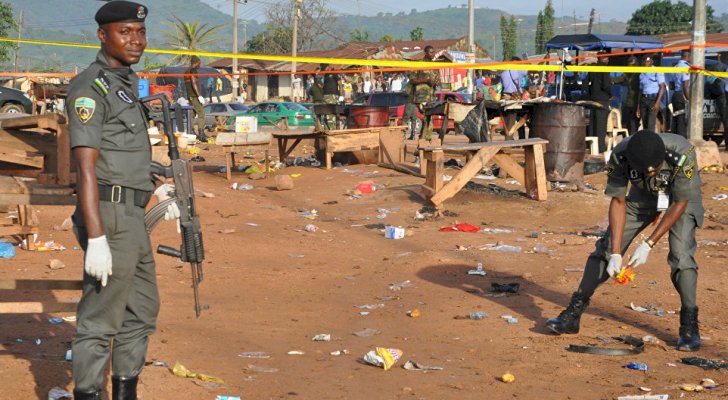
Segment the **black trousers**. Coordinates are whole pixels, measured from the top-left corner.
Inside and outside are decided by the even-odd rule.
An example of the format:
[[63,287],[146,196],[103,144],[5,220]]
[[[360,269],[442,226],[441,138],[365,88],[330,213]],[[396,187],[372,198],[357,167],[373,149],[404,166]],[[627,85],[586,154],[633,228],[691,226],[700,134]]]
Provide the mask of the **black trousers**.
[[673,111],[673,121],[672,132],[686,138],[688,137],[686,105],[686,100],[682,91],[678,91],[673,93],[672,99]]
[[606,140],[607,120],[609,113],[609,100],[596,101],[601,104],[603,108],[595,108],[591,110],[591,117],[590,122],[592,135],[596,136],[600,153],[604,153],[606,150]]
[[657,112],[652,111],[652,107],[653,107],[656,101],[656,97],[642,95],[640,98],[640,109],[642,125],[642,129],[649,130],[655,132]]

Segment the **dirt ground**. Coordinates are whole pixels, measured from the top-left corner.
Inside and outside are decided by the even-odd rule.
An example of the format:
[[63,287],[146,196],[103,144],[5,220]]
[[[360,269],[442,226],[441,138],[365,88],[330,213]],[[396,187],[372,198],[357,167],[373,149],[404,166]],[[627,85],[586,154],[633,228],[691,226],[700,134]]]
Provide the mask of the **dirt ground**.
[[[276,191],[273,177],[255,182],[236,172],[232,180],[253,184],[252,191],[231,190],[219,169],[224,157],[218,145],[201,145],[204,162],[195,164],[195,186],[216,196],[197,200],[205,237],[205,279],[200,288],[202,302],[210,306],[198,320],[194,316],[189,267],[172,258],[157,255],[157,273],[162,304],[157,333],[151,337],[147,361],[167,364],[145,368],[138,390],[142,399],[214,399],[219,394],[251,399],[613,399],[620,395],[641,394],[640,386],[674,398],[728,397],[728,377],[721,371],[707,371],[680,363],[680,358],[691,355],[714,359],[728,358],[728,300],[722,292],[727,284],[728,202],[711,199],[718,193],[728,193],[728,174],[702,173],[706,222],[698,232],[699,298],[703,349],[692,355],[673,349],[677,336],[679,299],[669,279],[666,239],[661,240],[631,286],[602,285],[582,320],[581,334],[557,337],[546,333],[543,321],[558,314],[578,285],[584,263],[597,238],[580,234],[605,228],[608,200],[603,194],[550,191],[548,201],[538,202],[508,191],[464,190],[444,204],[439,218],[415,221],[415,213],[427,204],[419,190],[422,179],[372,165],[348,165],[329,170],[299,166],[282,169],[278,174],[300,174],[292,191]],[[71,363],[63,360],[75,330],[74,322],[50,323],[48,318],[73,314],[0,315],[0,399],[46,399],[52,386],[72,390]],[[31,252],[19,250],[13,259],[0,261],[0,279],[81,279],[82,257],[71,231],[55,230],[72,212],[72,207],[39,207],[40,241],[55,240],[68,248],[58,252]],[[602,344],[597,337],[626,335],[656,337],[662,343],[647,345],[643,354],[632,356],[602,356],[566,352],[569,344]],[[379,346],[403,350],[402,359],[389,371],[362,363],[362,356]],[[58,291],[51,293],[1,291],[0,301],[75,299],[79,293]],[[170,369],[177,361],[192,371],[222,378],[224,385],[173,376]],[[179,245],[179,238],[172,223],[163,223],[152,233],[153,244]],[[710,377],[721,386],[702,393],[681,392],[679,386]],[[407,236],[400,240],[386,240],[382,230],[369,224],[390,224],[406,228]],[[354,199],[346,194],[359,182],[372,179],[381,189]],[[488,233],[439,232],[440,228],[464,222],[492,230]],[[520,293],[498,296],[490,291],[492,283],[520,283]],[[411,371],[401,368],[406,360],[443,368],[436,371]],[[485,245],[499,243],[522,247],[519,253],[478,249]],[[630,303],[663,308],[662,317],[631,310]],[[587,182],[602,191],[607,177],[602,173],[585,177]],[[649,364],[648,373],[623,368],[630,360]],[[477,182],[518,190],[507,178]],[[456,319],[479,309],[489,314],[484,320]],[[60,259],[67,267],[52,271],[47,265],[51,258]],[[270,358],[242,358],[242,352],[264,352]],[[315,221],[300,216],[302,208],[319,212]],[[482,262],[487,276],[466,274]],[[330,333],[331,342],[312,341],[314,335]],[[512,384],[500,382],[501,375],[508,372],[516,377]],[[413,284],[394,292],[389,285],[406,281]],[[353,334],[369,327],[375,334],[364,338]],[[314,233],[303,229],[309,222],[320,228]],[[407,316],[414,309],[421,311],[418,318]],[[360,306],[380,304],[384,307],[367,309]],[[518,319],[508,324],[504,314]],[[497,227],[511,232],[492,233]]]

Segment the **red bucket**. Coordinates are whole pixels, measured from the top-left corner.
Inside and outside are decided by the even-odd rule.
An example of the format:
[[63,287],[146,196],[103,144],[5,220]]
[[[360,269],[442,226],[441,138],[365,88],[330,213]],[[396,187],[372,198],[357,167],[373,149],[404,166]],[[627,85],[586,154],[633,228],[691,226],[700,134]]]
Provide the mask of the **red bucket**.
[[174,102],[174,93],[176,86],[174,85],[156,85],[152,84],[149,89],[150,95],[154,95],[160,93],[164,93],[170,103]]

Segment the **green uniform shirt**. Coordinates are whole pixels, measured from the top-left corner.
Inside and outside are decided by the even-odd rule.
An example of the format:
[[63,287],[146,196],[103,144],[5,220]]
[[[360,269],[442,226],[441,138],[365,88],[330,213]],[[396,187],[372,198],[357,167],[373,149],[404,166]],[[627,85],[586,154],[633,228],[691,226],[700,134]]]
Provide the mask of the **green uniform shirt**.
[[151,147],[147,132],[146,118],[144,110],[137,97],[138,85],[138,76],[129,68],[113,68],[109,66],[102,52],[98,52],[96,61],[72,80],[69,87],[67,106],[71,147],[91,147],[99,150],[99,158],[96,164],[96,176],[99,184],[118,185],[130,188],[148,191],[154,190],[154,185],[151,179]]
[[[661,187],[670,197],[670,201],[689,201],[688,210],[702,219],[703,212],[701,190],[701,180],[694,149],[686,139],[678,135],[670,133],[658,134],[665,144],[666,152],[666,158],[661,170],[655,175],[655,179],[645,178],[643,174],[631,168],[624,154],[631,137],[627,138],[618,144],[613,151],[608,164],[608,181],[605,194],[611,197],[622,197],[627,196],[628,201],[635,203],[640,208],[650,208],[655,209],[657,205],[658,191]],[[627,194],[628,184],[631,184]]]

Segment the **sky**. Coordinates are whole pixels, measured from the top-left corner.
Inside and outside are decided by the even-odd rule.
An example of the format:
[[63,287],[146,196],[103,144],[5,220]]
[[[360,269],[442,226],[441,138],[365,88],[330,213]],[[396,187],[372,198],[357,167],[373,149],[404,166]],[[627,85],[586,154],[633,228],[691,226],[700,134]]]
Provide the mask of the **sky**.
[[[370,15],[375,15],[381,12],[395,14],[402,11],[409,13],[413,8],[422,11],[446,7],[450,5],[455,6],[467,5],[468,0],[328,0],[329,5],[337,11],[343,13]],[[571,17],[575,10],[577,18],[587,19],[592,7],[596,9],[601,21],[607,21],[614,19],[625,22],[630,18],[632,13],[640,7],[651,2],[651,0],[552,0],[557,17],[564,15]],[[535,15],[546,5],[546,0],[511,0],[506,2],[490,0],[475,0],[475,7],[500,9],[515,14]],[[289,3],[291,0],[247,0],[247,3],[239,6],[240,19],[256,19],[262,22],[263,11],[271,4],[283,2]],[[707,4],[713,7],[716,17],[728,12],[728,0],[707,0]],[[231,11],[232,0],[202,0],[214,7],[220,7],[221,11]],[[688,3],[693,3],[689,0],[684,0]],[[238,0],[242,3],[246,0]]]

